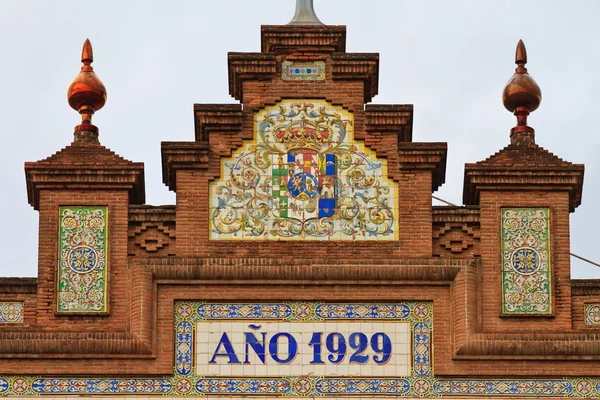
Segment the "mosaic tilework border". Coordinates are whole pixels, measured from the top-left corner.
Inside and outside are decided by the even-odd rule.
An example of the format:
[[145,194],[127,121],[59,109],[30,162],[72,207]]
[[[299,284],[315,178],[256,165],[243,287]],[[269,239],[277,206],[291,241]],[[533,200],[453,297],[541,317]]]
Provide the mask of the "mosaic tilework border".
[[[176,341],[175,346],[176,360],[174,369],[175,373],[193,379],[192,359],[194,354],[193,343],[193,330],[197,321],[210,320],[272,320],[291,321],[362,320],[390,320],[409,323],[413,334],[412,347],[412,376],[427,376],[433,374],[433,357],[431,347],[431,340],[433,333],[433,321],[432,302],[382,303],[328,303],[306,302],[256,303],[216,303],[194,302],[176,302],[175,307],[175,321]],[[289,378],[277,381],[270,379],[251,379],[252,384],[243,380],[243,387],[247,385],[261,387],[265,390],[275,390],[274,387],[281,387]],[[213,393],[214,388],[207,389],[211,382],[225,387],[222,382],[224,378],[204,380],[201,389]],[[322,381],[329,387],[336,387],[341,390],[340,384],[332,385],[330,381],[344,381],[339,378]],[[229,390],[237,393],[237,385],[241,383],[236,379]],[[389,379],[378,379],[377,382],[389,381]],[[316,387],[316,382],[312,382],[311,387]],[[350,384],[347,391],[353,390]],[[224,394],[232,394],[225,390]]]
[[24,303],[19,301],[4,301],[0,303],[0,324],[13,323],[23,323]]
[[[188,397],[201,396],[241,396],[268,398],[284,396],[290,398],[305,398],[331,396],[347,398],[389,396],[411,396],[428,397],[451,396],[487,396],[502,397],[523,396],[581,398],[600,398],[600,378],[534,379],[447,379],[434,377],[432,366],[423,361],[432,359],[433,310],[430,302],[379,303],[375,304],[288,302],[260,304],[188,302],[177,302],[175,306],[176,358],[173,375],[160,378],[139,377],[129,378],[98,378],[19,376],[0,376],[0,396],[40,396],[49,397],[75,395],[104,396],[112,395]],[[410,377],[385,379],[381,378],[297,376],[274,378],[214,378],[191,375],[193,354],[193,332],[194,322],[200,320],[255,319],[255,313],[260,311],[266,320],[305,321],[339,320],[344,318],[357,320],[390,319],[409,322],[413,333],[413,346],[423,345],[428,351],[414,360],[413,371]],[[420,365],[429,368],[414,368]]]

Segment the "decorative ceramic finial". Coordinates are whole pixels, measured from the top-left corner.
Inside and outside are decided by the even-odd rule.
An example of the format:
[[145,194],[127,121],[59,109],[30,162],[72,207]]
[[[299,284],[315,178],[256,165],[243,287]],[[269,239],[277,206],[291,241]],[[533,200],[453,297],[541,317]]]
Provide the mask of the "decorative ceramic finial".
[[296,7],[295,14],[291,21],[286,25],[324,25],[318,18],[315,13],[313,5],[313,0],[296,0]]
[[72,82],[69,87],[67,93],[69,105],[81,114],[82,118],[81,124],[75,127],[76,137],[77,141],[79,138],[77,132],[93,132],[97,134],[97,128],[91,123],[93,114],[104,106],[107,94],[104,86],[93,70],[92,64],[93,60],[93,50],[89,39],[86,39],[82,51],[81,61],[83,64],[79,73]]
[[514,113],[517,118],[517,125],[511,131],[511,139],[515,133],[521,133],[533,139],[534,129],[527,125],[527,118],[529,114],[537,109],[541,102],[541,90],[533,78],[529,75],[525,66],[527,62],[527,54],[525,46],[521,39],[517,45],[515,59],[517,66],[515,73],[509,80],[504,89],[503,94],[503,102],[506,109]]

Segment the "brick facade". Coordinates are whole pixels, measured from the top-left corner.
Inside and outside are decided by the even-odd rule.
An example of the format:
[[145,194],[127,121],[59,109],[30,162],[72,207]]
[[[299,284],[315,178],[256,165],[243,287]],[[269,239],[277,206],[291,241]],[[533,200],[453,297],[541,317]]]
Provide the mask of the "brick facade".
[[[431,194],[444,182],[447,144],[413,142],[412,105],[365,105],[377,94],[379,55],[345,53],[345,26],[262,26],[262,53],[229,53],[229,92],[240,104],[194,106],[195,141],[162,143],[163,182],[178,195],[175,206],[145,206],[143,164],[126,161],[98,144],[79,139],[49,159],[25,164],[30,205],[40,212],[38,279],[0,279],[0,302],[23,302],[23,322],[0,324],[0,392],[11,395],[60,394],[159,394],[178,396],[203,394],[200,389],[185,389],[196,380],[173,375],[177,339],[174,308],[180,302],[260,303],[265,302],[390,303],[425,304],[432,308],[431,372],[406,378],[406,391],[352,392],[358,399],[394,394],[409,396],[484,396],[597,397],[600,368],[599,326],[586,322],[586,305],[600,303],[600,282],[570,279],[569,215],[581,201],[583,166],[566,163],[533,143],[515,141],[488,160],[465,166],[464,207],[432,207]],[[222,163],[234,156],[243,144],[255,139],[254,114],[285,99],[321,99],[354,115],[353,136],[387,165],[387,178],[397,184],[398,240],[246,241],[209,240],[210,185],[221,177]],[[104,315],[57,313],[58,211],[60,206],[108,206],[108,312]],[[549,209],[551,313],[510,315],[503,312],[501,237],[501,209],[539,207]],[[281,61],[325,62],[325,81],[298,81],[282,79]],[[81,376],[109,380],[117,389],[90,389],[91,382],[70,391],[45,381],[49,389],[37,387],[33,377],[62,379],[67,387]],[[132,386],[125,380],[166,380],[152,389]]]

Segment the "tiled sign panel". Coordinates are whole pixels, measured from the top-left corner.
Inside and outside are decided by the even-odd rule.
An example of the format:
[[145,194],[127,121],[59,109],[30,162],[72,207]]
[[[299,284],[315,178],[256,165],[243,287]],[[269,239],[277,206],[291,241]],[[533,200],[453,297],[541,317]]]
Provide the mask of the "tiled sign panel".
[[23,323],[23,314],[24,306],[23,302],[10,302],[0,302],[0,323]]
[[292,61],[282,61],[282,79],[289,81],[325,81],[325,62],[323,61],[302,62]]
[[[114,377],[108,376],[0,376],[0,395],[12,397],[58,398],[95,397],[103,399],[136,397],[187,398],[227,399],[240,398],[259,400],[280,397],[291,399],[309,398],[366,399],[379,399],[401,396],[413,398],[420,397],[486,398],[491,397],[509,398],[522,397],[549,398],[600,398],[600,379],[587,377],[519,379],[453,378],[435,377],[433,369],[433,315],[431,302],[372,303],[326,303],[304,302],[256,303],[227,303],[183,302],[175,302],[175,363],[173,373],[163,377],[147,376]],[[193,366],[196,326],[206,321],[250,324],[248,320],[261,323],[284,322],[306,324],[312,329],[320,323],[406,323],[410,327],[412,368],[409,376],[385,377],[299,375],[263,377],[224,377],[195,374]]]
[[210,239],[217,240],[396,240],[398,236],[397,184],[387,177],[387,160],[378,160],[373,152],[353,138],[353,114],[322,100],[284,100],[274,106],[267,107],[254,114],[254,140],[246,143],[234,153],[231,159],[222,161],[220,179],[211,184]]
[[59,208],[59,238],[57,312],[94,313],[107,312],[106,286],[107,282],[107,224],[107,206],[65,206]]
[[[431,349],[432,325],[431,303],[421,302],[389,303],[329,303],[307,302],[235,303],[178,302],[175,306],[176,319],[175,370],[175,386],[189,394],[302,396],[388,394],[408,392],[410,381],[426,381],[433,374]],[[218,366],[231,366],[232,370],[224,369],[208,373],[205,366],[199,366],[198,361],[211,360],[215,353],[212,348],[214,343],[208,345],[207,333],[199,329],[219,331],[215,350],[219,354],[235,354],[235,359],[228,355],[215,357]],[[243,336],[248,345],[249,362],[257,362],[261,369],[262,360],[254,353],[262,353],[262,332],[265,332],[265,369],[242,370],[243,374],[233,373],[236,359],[245,367],[246,344],[232,338]],[[372,377],[353,373],[350,358],[354,356],[366,367],[371,366]],[[314,373],[301,374],[305,365],[301,360],[316,361],[315,366],[320,365],[325,367],[323,376]],[[297,356],[287,365],[286,361],[290,353],[290,336],[296,341]],[[381,362],[384,369],[374,373],[372,363]],[[391,367],[385,372],[385,366],[394,364],[395,373],[391,376]],[[365,349],[360,353],[365,342],[360,333],[367,337]],[[268,369],[274,365],[279,374]],[[346,345],[345,349],[339,343],[343,340]],[[223,333],[228,333],[227,339],[223,339]],[[386,342],[383,333],[391,340]],[[284,374],[289,366],[290,374]]]
[[388,377],[409,376],[411,367],[410,326],[408,322],[332,322],[217,322],[203,321],[196,324],[196,375],[211,376],[298,376],[314,375],[321,376],[383,376]]
[[585,321],[586,325],[600,325],[600,304],[586,304],[584,305],[585,309]]
[[503,290],[503,314],[552,314],[552,291],[549,208],[502,208],[502,258],[503,274],[502,278]]

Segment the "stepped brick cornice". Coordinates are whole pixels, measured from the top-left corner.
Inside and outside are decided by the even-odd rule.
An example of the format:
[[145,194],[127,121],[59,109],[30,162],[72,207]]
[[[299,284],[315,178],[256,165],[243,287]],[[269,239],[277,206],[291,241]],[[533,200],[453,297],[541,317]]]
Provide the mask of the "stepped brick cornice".
[[276,78],[276,58],[274,54],[266,53],[243,53],[229,52],[228,57],[229,94],[239,101],[243,101],[243,83],[247,80],[266,80]]
[[413,105],[396,105],[370,104],[365,106],[365,130],[370,134],[389,132],[395,132],[398,136],[398,142],[412,142],[413,116]]
[[334,80],[343,81],[352,81],[356,80],[364,82],[364,103],[370,102],[378,94],[379,74],[379,53],[334,53],[332,56],[332,76]]
[[322,25],[316,26],[280,25],[263,25],[261,28],[261,51],[264,53],[270,53],[285,54],[303,52],[317,52],[322,53],[345,52],[346,48],[346,26]]
[[25,168],[28,197],[28,201],[35,209],[39,209],[39,191],[43,189],[93,189],[97,190],[110,189],[125,189],[129,191],[129,198],[130,204],[143,204],[145,201],[144,164],[127,160],[95,141],[76,140],[71,144],[48,158],[35,162],[25,162]]
[[231,131],[236,132],[242,130],[242,106],[239,104],[194,104],[195,122],[195,133],[196,141],[201,142],[207,142],[210,133],[216,131]]
[[475,205],[479,203],[479,195],[482,190],[499,190],[503,191],[516,190],[528,190],[569,191],[569,210],[573,211],[581,203],[584,168],[582,164],[574,164],[563,160],[535,143],[526,141],[512,143],[487,159],[479,162],[465,165],[465,175],[463,195],[463,202],[468,205]]
[[412,142],[408,143],[399,143],[398,148],[399,165],[402,170],[432,170],[432,191],[436,191],[445,181],[445,177],[447,153],[447,143],[417,143]]
[[210,151],[207,143],[191,142],[161,142],[162,163],[163,177],[163,183],[167,185],[170,190],[176,191],[176,171],[182,169],[208,169],[210,158]]

